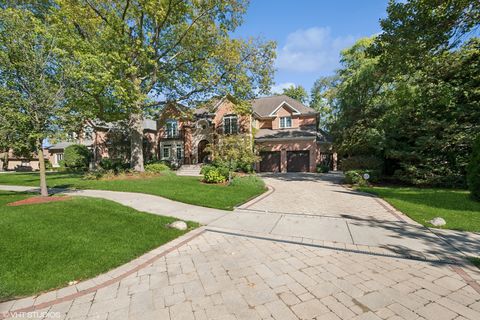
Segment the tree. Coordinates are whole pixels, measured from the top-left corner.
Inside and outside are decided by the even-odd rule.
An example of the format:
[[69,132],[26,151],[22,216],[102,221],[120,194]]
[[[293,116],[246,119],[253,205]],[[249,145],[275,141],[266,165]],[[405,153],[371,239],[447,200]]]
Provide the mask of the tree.
[[64,52],[60,50],[52,27],[45,21],[37,17],[31,12],[26,10],[6,7],[8,8],[0,8],[0,103],[2,110],[2,121],[11,124],[14,129],[9,131],[11,139],[10,144],[14,149],[30,148],[38,155],[40,171],[40,187],[42,196],[48,196],[42,143],[47,137],[57,131],[65,122],[66,115],[71,114],[67,100],[67,73]]
[[380,21],[382,29],[371,51],[377,56],[381,54],[383,67],[393,72],[412,72],[418,68],[428,64],[432,57],[440,55],[444,52],[453,50],[464,44],[479,29],[480,13],[480,2],[475,0],[456,0],[452,1],[434,0],[413,0],[402,2],[390,0],[387,10],[387,17]]
[[286,95],[294,99],[299,101],[304,104],[307,103],[308,99],[308,94],[305,88],[300,85],[296,86],[292,85],[292,86],[283,89],[283,93],[282,94]]
[[157,0],[137,1],[75,0],[58,0],[57,20],[65,25],[70,36],[65,43],[80,63],[78,75],[79,79],[85,79],[86,83],[82,88],[90,102],[95,103],[98,109],[98,115],[106,119],[117,118],[128,118],[131,138],[131,165],[134,170],[143,171],[142,137],[142,121],[145,114],[152,110],[157,110],[169,102],[176,101],[191,103],[215,95],[230,93],[239,99],[250,99],[257,93],[267,93],[272,81],[275,44],[255,39],[244,40],[231,38],[231,34],[240,24],[247,5],[245,0],[205,0],[201,1]]
[[213,159],[217,165],[228,168],[229,173],[228,178],[230,183],[231,181],[232,172],[239,168],[245,169],[246,167],[251,168],[255,162],[259,161],[259,157],[255,154],[250,137],[243,135],[224,135],[219,137],[217,142],[207,147],[207,151],[211,153]]
[[310,97],[310,107],[316,110],[319,114],[319,128],[324,130],[329,131],[332,123],[334,121],[335,115],[334,110],[335,112],[337,102],[336,98],[338,77],[336,75],[330,76],[322,77],[316,80],[311,90]]
[[[468,20],[476,14],[477,4],[460,0],[443,2],[436,7],[437,1],[414,1],[398,4],[392,1],[389,6],[389,15],[383,22],[384,32],[375,38],[359,40],[356,44],[342,52],[342,66],[337,72],[338,81],[333,85],[333,106],[334,120],[331,126],[337,149],[341,154],[349,156],[375,156],[383,160],[386,174],[404,182],[419,185],[432,185],[454,187],[465,187],[467,167],[474,140],[480,130],[480,98],[478,89],[480,61],[480,39],[473,37],[468,39],[467,32],[478,28],[480,23]],[[447,27],[439,21],[442,16],[446,17]],[[451,37],[461,33],[461,41]],[[437,21],[440,26],[435,30]]]

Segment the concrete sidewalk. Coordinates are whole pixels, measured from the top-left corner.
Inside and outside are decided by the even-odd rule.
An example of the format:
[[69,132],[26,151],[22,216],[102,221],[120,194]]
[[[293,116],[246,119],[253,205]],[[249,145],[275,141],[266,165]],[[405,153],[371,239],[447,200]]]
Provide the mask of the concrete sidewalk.
[[[60,193],[75,196],[80,196],[100,198],[110,200],[135,209],[141,211],[164,216],[169,216],[184,220],[194,221],[203,224],[207,224],[216,220],[232,212],[227,211],[197,206],[183,203],[171,200],[158,196],[139,193],[111,191],[99,190],[79,190],[57,189],[50,189],[50,193]],[[6,185],[0,185],[0,190],[23,192],[39,192],[39,188],[33,187],[14,186]]]

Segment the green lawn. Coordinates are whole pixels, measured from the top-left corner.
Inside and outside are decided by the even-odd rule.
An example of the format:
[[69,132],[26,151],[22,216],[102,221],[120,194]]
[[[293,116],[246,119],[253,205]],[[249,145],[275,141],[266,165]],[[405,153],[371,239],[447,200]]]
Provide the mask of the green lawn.
[[381,197],[414,220],[426,226],[433,227],[428,221],[435,217],[440,217],[444,218],[447,224],[442,228],[466,231],[480,232],[480,203],[471,199],[468,191],[464,190],[438,189],[428,189],[408,187],[359,187],[360,191],[373,193]]
[[[67,201],[9,207],[7,203],[27,198],[32,195],[18,193],[0,192],[0,301],[20,296],[29,295],[50,289],[66,286],[69,281],[90,278],[129,261],[179,236],[185,232],[166,227],[174,218],[158,216],[140,212],[107,200],[75,197]],[[190,229],[197,226],[193,223],[189,223]]]
[[[64,173],[47,173],[47,183],[49,187],[58,187],[84,189],[91,189],[136,192],[162,196],[173,200],[196,205],[227,210],[233,210],[233,207],[241,204],[252,198],[261,194],[267,190],[263,183],[252,183],[252,179],[247,178],[239,178],[246,183],[238,183],[230,186],[207,184],[202,183],[198,177],[177,176],[174,174],[170,174],[142,179],[112,180],[84,180],[80,174]],[[6,184],[28,186],[38,186],[39,182],[38,173],[10,173],[6,174],[0,174],[0,184]]]

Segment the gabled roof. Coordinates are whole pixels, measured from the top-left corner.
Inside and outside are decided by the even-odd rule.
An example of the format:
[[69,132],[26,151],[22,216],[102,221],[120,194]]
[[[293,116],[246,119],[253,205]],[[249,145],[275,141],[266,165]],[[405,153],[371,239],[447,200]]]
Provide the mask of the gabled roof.
[[260,117],[273,117],[280,107],[285,106],[291,110],[296,115],[314,115],[318,113],[313,109],[304,105],[300,102],[288,96],[284,95],[276,95],[274,96],[264,97],[253,100],[252,105],[253,112]]
[[228,100],[232,101],[232,97],[231,96],[227,94],[228,95],[214,97],[209,100],[201,105],[201,106],[195,109],[194,113],[198,116],[204,115],[211,114],[215,113],[220,105],[226,100]]

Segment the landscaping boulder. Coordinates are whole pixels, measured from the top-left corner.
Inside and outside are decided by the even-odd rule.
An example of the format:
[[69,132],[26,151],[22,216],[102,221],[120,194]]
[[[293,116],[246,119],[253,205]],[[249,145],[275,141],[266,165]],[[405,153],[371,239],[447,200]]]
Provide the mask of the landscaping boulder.
[[437,217],[433,218],[433,219],[429,221],[433,226],[443,226],[447,223],[446,222],[443,218],[439,217]]
[[188,228],[187,224],[183,221],[176,221],[172,223],[169,225],[172,229],[173,228],[180,230],[186,230]]

